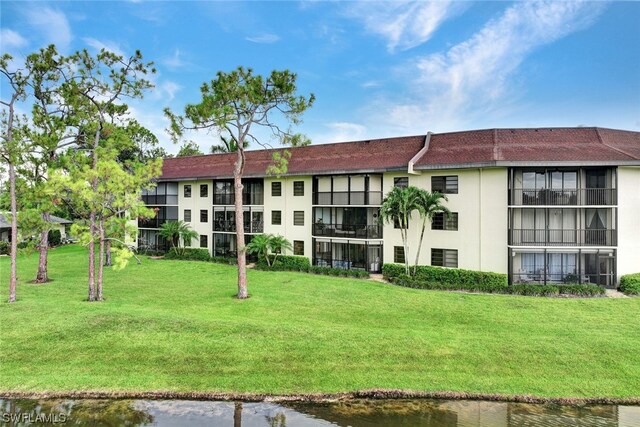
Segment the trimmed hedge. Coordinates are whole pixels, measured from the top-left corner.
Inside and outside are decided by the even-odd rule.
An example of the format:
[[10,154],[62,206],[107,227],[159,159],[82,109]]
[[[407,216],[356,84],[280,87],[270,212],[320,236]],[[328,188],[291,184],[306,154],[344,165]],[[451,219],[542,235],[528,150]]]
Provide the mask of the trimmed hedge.
[[311,267],[309,259],[307,257],[299,256],[278,255],[274,263],[273,264],[274,257],[273,255],[269,255],[272,265],[268,266],[265,260],[259,259],[255,266],[260,269],[278,271],[297,271],[308,272]]
[[367,271],[359,270],[340,269],[321,266],[312,266],[308,258],[301,256],[287,256],[279,255],[276,260],[275,265],[269,267],[263,259],[259,260],[256,264],[256,269],[271,271],[289,271],[304,272],[321,275],[325,275],[341,277],[360,278],[369,278],[369,274]]
[[389,282],[396,283],[397,279],[402,277],[404,282],[409,281],[417,282],[413,287],[419,287],[427,289],[441,289],[464,290],[494,293],[497,292],[504,292],[508,287],[507,275],[498,273],[484,272],[469,270],[427,266],[418,266],[415,277],[406,277],[404,265],[398,264],[384,264],[382,269],[383,275]]
[[401,286],[421,289],[440,290],[457,290],[477,292],[510,294],[534,296],[583,296],[587,297],[600,296],[605,293],[604,288],[595,285],[575,284],[516,284],[508,286],[507,274],[481,272],[477,271],[427,266],[418,266],[415,276],[409,276],[405,274],[404,266],[399,264],[383,264],[383,276],[392,283]]
[[171,248],[164,256],[165,259],[191,260],[202,261],[210,261],[211,259],[208,249],[194,248],[187,248],[181,249],[182,253],[178,253],[175,248]]
[[629,274],[621,276],[619,289],[626,294],[636,295],[640,295],[640,273],[636,273],[632,274]]

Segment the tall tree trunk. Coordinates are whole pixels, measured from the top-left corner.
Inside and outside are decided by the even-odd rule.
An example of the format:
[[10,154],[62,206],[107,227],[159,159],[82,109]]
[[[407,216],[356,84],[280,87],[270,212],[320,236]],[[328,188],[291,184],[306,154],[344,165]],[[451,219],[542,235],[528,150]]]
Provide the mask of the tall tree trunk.
[[241,179],[242,173],[244,166],[244,153],[239,149],[234,171],[235,218],[236,226],[238,277],[238,290],[237,299],[245,299],[248,297],[246,272],[246,253],[244,231],[244,222],[242,194],[243,187]]
[[105,240],[104,221],[101,221],[99,225],[99,263],[98,267],[97,290],[97,301],[103,301],[103,276],[104,266],[105,244]]
[[[49,281],[48,274],[48,241],[49,229],[41,231],[39,259],[38,268],[36,277],[34,281],[36,283],[46,283]],[[50,217],[50,213],[43,213],[42,217],[45,222],[49,225]]]
[[8,302],[11,303],[15,302],[16,298],[17,266],[16,264],[17,260],[17,241],[18,237],[17,228],[17,212],[16,189],[16,180],[15,167],[13,162],[9,162],[9,169],[10,190],[11,218],[11,264],[9,297]]
[[107,266],[112,266],[111,251],[111,240],[107,240],[105,244],[106,249],[105,250],[105,261],[104,265]]
[[96,213],[93,209],[90,213],[90,224],[89,226],[90,240],[88,244],[89,258],[89,264],[88,287],[88,300],[91,302],[95,301],[95,248],[96,226]]

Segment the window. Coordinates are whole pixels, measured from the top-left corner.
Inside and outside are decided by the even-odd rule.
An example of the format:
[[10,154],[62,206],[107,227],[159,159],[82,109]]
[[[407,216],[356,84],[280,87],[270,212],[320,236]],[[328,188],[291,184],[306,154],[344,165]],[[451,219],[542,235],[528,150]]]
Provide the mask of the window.
[[282,184],[281,182],[272,182],[271,185],[271,193],[273,197],[277,197],[281,196]]
[[458,176],[435,176],[431,178],[431,182],[432,192],[439,192],[443,194],[458,194]]
[[208,248],[208,236],[206,235],[200,235],[200,247],[203,248]]
[[184,185],[184,197],[186,198],[190,198],[191,196],[191,185]]
[[439,212],[434,215],[431,225],[432,230],[458,230],[458,212],[452,212],[449,218],[444,212]]
[[293,224],[296,226],[304,226],[304,211],[294,211],[293,220]]
[[187,222],[191,222],[191,210],[189,209],[185,209],[184,212],[184,221]]
[[431,254],[431,265],[434,266],[458,268],[458,251],[449,249],[432,249]]
[[[394,220],[394,228],[397,229],[401,229],[400,222],[397,218],[395,219]],[[409,219],[407,219],[406,229],[407,228],[408,230],[409,226]]]
[[208,221],[208,210],[200,210],[200,222],[205,223],[209,222]]
[[279,210],[275,210],[273,211],[272,212],[272,225],[280,225],[282,224],[281,211]]
[[294,255],[297,255],[304,256],[304,241],[302,241],[294,240],[293,245],[293,249]]
[[200,197],[208,197],[208,185],[206,184],[201,184],[200,187]]
[[394,187],[401,188],[407,188],[409,184],[408,183],[408,177],[396,177],[398,178],[394,178]]
[[404,264],[405,262],[404,246],[394,246],[394,263],[399,263]]
[[304,196],[304,181],[294,181],[294,196]]

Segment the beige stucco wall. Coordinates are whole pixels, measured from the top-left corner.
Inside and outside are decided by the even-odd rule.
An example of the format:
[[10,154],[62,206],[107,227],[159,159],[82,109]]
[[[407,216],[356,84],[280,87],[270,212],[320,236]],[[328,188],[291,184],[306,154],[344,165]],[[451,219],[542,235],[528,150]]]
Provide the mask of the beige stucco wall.
[[[208,250],[212,253],[213,244],[212,240],[213,226],[213,214],[212,210],[213,196],[213,180],[199,180],[197,181],[189,181],[179,182],[178,187],[178,205],[179,209],[178,216],[179,220],[184,221],[184,210],[191,209],[191,220],[189,223],[192,229],[200,235],[208,235]],[[204,223],[200,221],[200,210],[208,210],[208,222]],[[200,197],[200,184],[208,185],[208,190],[207,197]],[[191,197],[184,198],[184,185],[191,185]],[[199,238],[191,241],[191,246],[195,248],[200,248],[200,243]]]
[[[272,177],[268,177],[264,179],[264,207],[265,213],[264,228],[264,232],[268,234],[278,234],[284,236],[293,244],[294,240],[299,240],[304,241],[304,255],[310,259],[312,255],[312,238],[311,234],[312,220],[312,176],[293,176],[280,178]],[[304,226],[296,226],[293,224],[294,216],[294,211],[304,211]],[[272,197],[271,182],[278,181],[282,183],[282,189],[281,196]],[[304,181],[304,196],[294,196],[294,181]],[[280,210],[282,217],[281,225],[272,225],[272,210]],[[291,250],[286,254],[292,254]]]
[[[458,194],[448,194],[446,205],[452,212],[458,212],[458,231],[432,230],[428,223],[420,255],[419,264],[430,265],[431,248],[458,249],[458,268],[507,273],[507,168],[501,168],[480,170],[476,169],[436,171],[423,172],[419,175],[410,175],[398,173],[387,173],[384,177],[384,194],[393,188],[393,177],[409,176],[409,184],[431,191],[431,176],[458,175]],[[384,226],[384,262],[393,262],[393,254],[394,246],[402,246],[400,230],[394,228],[391,223]],[[422,223],[418,214],[414,212],[409,224],[409,261],[414,264]]]
[[621,275],[640,272],[640,167],[618,167],[618,240],[617,269],[618,281]]

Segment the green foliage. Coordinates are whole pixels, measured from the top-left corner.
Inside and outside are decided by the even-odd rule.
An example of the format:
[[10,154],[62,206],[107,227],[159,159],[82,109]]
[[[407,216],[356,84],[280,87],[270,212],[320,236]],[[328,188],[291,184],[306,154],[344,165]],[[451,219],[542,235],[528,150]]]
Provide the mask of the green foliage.
[[61,242],[62,239],[60,230],[54,229],[55,230],[50,230],[48,233],[48,240],[49,246],[54,247],[58,246],[62,243]]
[[509,286],[505,274],[427,266],[418,266],[415,277],[404,274],[404,266],[397,264],[384,264],[382,269],[384,277],[392,283],[400,286],[423,289],[440,290],[457,290],[488,293],[499,293],[538,296],[600,296],[604,294],[604,288],[595,285],[567,284],[556,285],[552,284],[516,284]]
[[309,272],[314,274],[323,275],[335,276],[340,277],[347,277],[363,279],[369,279],[369,273],[364,270],[346,269],[342,269],[320,266],[311,266]]
[[173,249],[178,253],[184,252],[186,248],[185,242],[190,242],[198,237],[198,233],[191,228],[189,224],[181,220],[177,221],[168,221],[162,224],[160,228],[160,235],[169,241]]
[[633,274],[629,274],[621,276],[619,290],[627,294],[636,295],[640,295],[640,273],[635,273]]
[[0,255],[9,255],[10,251],[10,243],[7,241],[0,241]]
[[250,254],[254,254],[258,256],[258,261],[265,262],[268,266],[272,266],[278,259],[278,257],[283,251],[292,249],[291,242],[284,237],[280,235],[265,234],[255,235],[247,247],[247,252]]
[[296,256],[292,255],[290,256],[280,255],[276,258],[274,254],[269,255],[270,265],[263,259],[259,259],[256,265],[257,268],[262,269],[266,269],[276,271],[295,271],[308,272],[311,267],[309,259],[303,256]]
[[185,157],[198,155],[202,155],[204,154],[198,145],[195,142],[191,141],[190,142],[186,142],[179,147],[179,150],[175,157]]
[[176,248],[171,248],[165,255],[165,259],[191,260],[196,261],[210,261],[211,259],[208,249],[198,248],[187,248],[177,251]]
[[[411,281],[428,284],[430,290],[436,287],[439,289],[453,289],[486,292],[504,292],[508,286],[507,278],[506,274],[459,269],[428,266],[418,266],[416,270],[415,276],[411,277]],[[383,275],[386,279],[394,283],[396,278],[405,275],[405,268],[398,264],[384,264],[382,269]],[[403,281],[407,282],[406,276]]]

